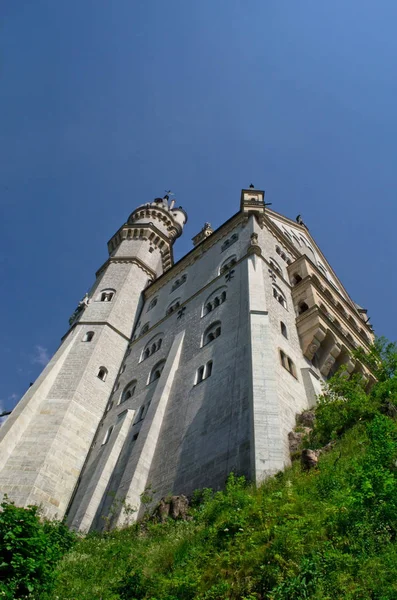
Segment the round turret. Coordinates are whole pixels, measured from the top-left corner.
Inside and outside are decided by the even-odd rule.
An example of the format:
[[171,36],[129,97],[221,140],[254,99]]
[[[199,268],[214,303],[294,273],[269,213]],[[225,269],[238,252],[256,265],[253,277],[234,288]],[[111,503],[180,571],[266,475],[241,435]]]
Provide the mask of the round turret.
[[137,225],[150,223],[157,227],[159,231],[167,236],[172,242],[181,235],[184,226],[187,220],[187,215],[181,207],[174,208],[175,200],[169,201],[169,196],[167,195],[162,198],[155,198],[154,201],[138,206],[130,215],[128,221],[128,225]]

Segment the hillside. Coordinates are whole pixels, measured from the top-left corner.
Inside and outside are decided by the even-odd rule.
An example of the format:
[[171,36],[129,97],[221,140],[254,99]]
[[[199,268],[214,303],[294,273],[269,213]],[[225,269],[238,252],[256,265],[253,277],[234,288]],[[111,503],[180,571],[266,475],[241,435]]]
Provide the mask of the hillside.
[[304,471],[297,453],[292,467],[270,479],[257,489],[232,473],[224,492],[200,491],[192,498],[189,520],[171,520],[161,523],[148,516],[143,522],[118,531],[87,536],[79,539],[59,563],[55,589],[48,595],[30,596],[42,600],[146,600],[297,599],[329,600],[342,599],[397,600],[397,424],[395,419],[397,400],[396,354],[394,345],[378,342],[370,359],[379,381],[367,395],[359,380],[335,376],[319,403],[313,428],[304,441],[306,448],[319,449],[334,441],[329,450],[320,454],[317,467]]
[[273,478],[257,489],[231,474],[225,492],[212,493],[210,489],[198,492],[192,500],[191,520],[157,523],[150,521],[103,535],[91,535],[81,539],[61,563],[57,587],[52,597],[61,600],[130,600],[135,599],[168,600],[196,599],[211,600],[228,598],[239,599],[365,599],[391,600],[397,598],[397,469],[397,426],[394,417],[397,398],[396,359],[395,346],[379,342],[371,358],[379,380],[368,395],[358,381],[335,376],[317,408],[315,426],[305,443],[307,447],[319,448],[335,439],[334,448],[320,456],[317,468],[305,472],[297,459],[291,468]]

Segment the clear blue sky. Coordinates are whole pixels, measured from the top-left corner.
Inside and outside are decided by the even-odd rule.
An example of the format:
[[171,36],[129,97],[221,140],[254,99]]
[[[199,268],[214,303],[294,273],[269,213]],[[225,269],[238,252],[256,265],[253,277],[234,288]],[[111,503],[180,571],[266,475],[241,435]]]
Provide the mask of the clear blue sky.
[[137,204],[148,201],[170,187],[190,217],[184,236],[175,247],[177,259],[191,248],[191,238],[207,220],[217,227],[238,210],[240,189],[252,182],[265,190],[273,209],[294,219],[299,212],[354,300],[368,309],[377,334],[397,339],[395,257],[396,253],[397,129],[396,101],[397,7],[395,0],[332,0],[240,0],[3,0],[0,9],[1,144],[0,179],[1,302],[0,403],[11,408],[38,374],[67,329],[70,314],[93,281],[95,271],[106,258],[106,242]]

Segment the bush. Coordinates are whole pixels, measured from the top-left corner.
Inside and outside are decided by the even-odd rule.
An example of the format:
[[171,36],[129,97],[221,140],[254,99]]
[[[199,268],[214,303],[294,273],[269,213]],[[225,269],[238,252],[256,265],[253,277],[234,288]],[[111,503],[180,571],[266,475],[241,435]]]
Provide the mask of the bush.
[[6,498],[1,504],[0,521],[0,595],[5,599],[9,600],[23,598],[39,599],[44,592],[51,590],[55,577],[55,566],[62,557],[71,547],[74,541],[75,537],[63,523],[55,521],[41,521],[39,508],[35,506],[24,508],[17,507]]

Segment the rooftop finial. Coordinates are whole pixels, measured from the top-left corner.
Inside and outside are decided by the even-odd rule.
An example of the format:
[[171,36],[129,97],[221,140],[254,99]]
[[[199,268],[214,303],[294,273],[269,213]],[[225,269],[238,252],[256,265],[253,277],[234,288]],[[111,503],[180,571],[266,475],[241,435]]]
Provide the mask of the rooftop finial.
[[163,200],[167,200],[168,201],[170,196],[174,196],[175,194],[170,190],[165,190],[165,194],[163,198]]
[[298,214],[296,218],[296,222],[300,225],[301,225],[307,228],[307,227],[302,218],[300,214]]
[[251,189],[255,189],[255,186],[251,183],[249,187]]

